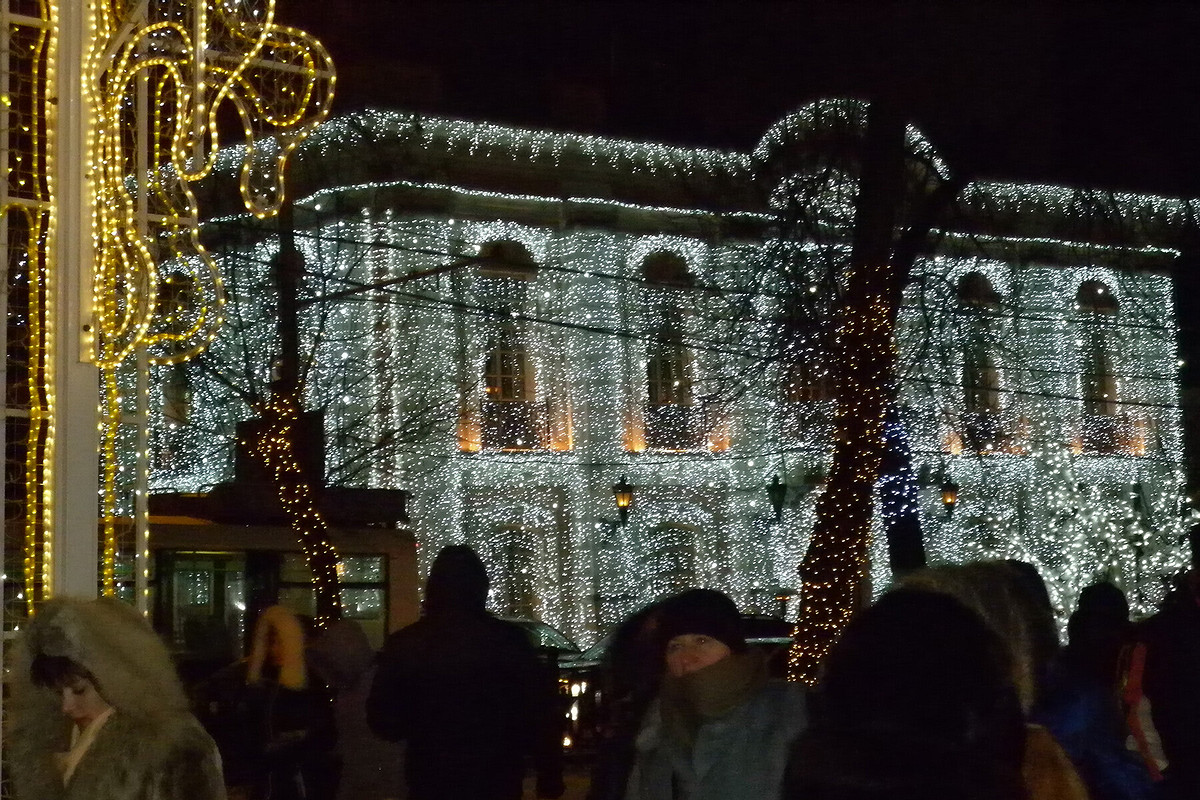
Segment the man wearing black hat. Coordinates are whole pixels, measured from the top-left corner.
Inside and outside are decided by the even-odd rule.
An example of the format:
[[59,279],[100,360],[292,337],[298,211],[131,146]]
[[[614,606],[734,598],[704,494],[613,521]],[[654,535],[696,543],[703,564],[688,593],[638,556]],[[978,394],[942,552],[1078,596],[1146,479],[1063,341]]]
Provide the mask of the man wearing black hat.
[[804,693],[798,685],[769,681],[764,653],[749,647],[743,638],[740,615],[734,603],[722,592],[697,588],[669,598],[660,605],[660,627],[664,649],[664,675],[658,696],[647,712],[636,741],[636,756],[626,795],[627,800],[767,800],[779,797],[790,745],[807,723]]

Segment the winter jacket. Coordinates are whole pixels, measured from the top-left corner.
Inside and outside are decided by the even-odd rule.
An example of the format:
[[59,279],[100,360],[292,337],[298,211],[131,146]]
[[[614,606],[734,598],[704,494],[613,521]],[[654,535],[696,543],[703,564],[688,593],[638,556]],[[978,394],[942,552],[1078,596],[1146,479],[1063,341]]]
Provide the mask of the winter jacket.
[[555,702],[553,685],[542,679],[546,673],[523,629],[482,612],[474,615],[427,617],[391,635],[385,645],[367,706],[367,719],[377,736],[391,741],[407,741],[406,774],[411,797],[417,800],[428,798],[462,798],[466,800],[520,797],[522,778],[539,741],[539,725],[544,719],[546,704]]
[[1061,666],[1051,674],[1041,703],[1035,714],[1035,720],[1046,728],[1067,754],[1083,781],[1092,800],[1147,800],[1152,796],[1153,786],[1149,773],[1138,755],[1126,748],[1127,731],[1121,714],[1119,701],[1114,688],[1089,675]]
[[[804,690],[796,684],[769,682],[729,714],[700,725],[690,754],[666,732],[659,699],[651,704],[635,742],[636,754],[625,796],[627,800],[772,800],[780,796],[785,768],[792,743],[808,723]],[[692,786],[691,794],[680,793],[684,786]]]
[[[166,650],[144,619],[131,607],[110,598],[89,601],[56,598],[41,604],[21,635],[11,666],[12,695],[8,705],[8,748],[16,800],[225,800],[219,755],[213,742],[193,716]],[[32,684],[29,667],[36,655],[67,657],[88,670],[95,679],[96,688],[114,710],[77,766],[65,788],[54,757],[69,747],[73,723],[62,714],[59,692]]]

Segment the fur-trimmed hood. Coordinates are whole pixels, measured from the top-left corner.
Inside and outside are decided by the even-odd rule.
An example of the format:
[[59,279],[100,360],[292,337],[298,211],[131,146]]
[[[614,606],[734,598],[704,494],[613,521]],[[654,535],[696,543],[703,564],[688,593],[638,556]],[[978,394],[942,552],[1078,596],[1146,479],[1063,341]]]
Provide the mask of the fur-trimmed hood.
[[87,601],[70,598],[54,598],[41,603],[19,637],[12,669],[14,694],[28,692],[43,699],[48,709],[61,716],[58,698],[30,684],[30,665],[37,655],[64,656],[85,667],[95,678],[99,693],[119,712],[136,717],[149,717],[189,712],[188,701],[165,647],[145,619],[131,606],[109,597]]
[[[113,599],[85,600],[56,597],[41,604],[21,632],[10,658],[11,694],[7,708],[7,742],[17,800],[222,800],[224,796],[219,757],[211,740],[189,711],[188,702],[165,647],[136,609]],[[37,655],[64,656],[86,668],[95,679],[96,688],[115,711],[75,771],[66,788],[54,758],[70,745],[73,723],[62,714],[60,693],[33,684],[30,667]]]

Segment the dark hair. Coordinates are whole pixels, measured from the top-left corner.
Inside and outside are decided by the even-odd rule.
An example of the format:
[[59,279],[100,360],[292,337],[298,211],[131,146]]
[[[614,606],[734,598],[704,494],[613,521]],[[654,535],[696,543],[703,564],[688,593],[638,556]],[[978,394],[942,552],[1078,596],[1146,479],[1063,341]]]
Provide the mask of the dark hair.
[[828,657],[827,670],[812,700],[812,725],[798,740],[789,766],[785,797],[808,800],[889,800],[927,798],[945,800],[1013,800],[1025,796],[1021,772],[1024,743],[1024,721],[1010,675],[1009,654],[999,638],[978,615],[947,594],[902,588],[884,595],[876,605],[858,614]]
[[40,654],[33,659],[30,668],[30,677],[33,684],[37,686],[57,689],[71,683],[73,679],[83,679],[88,681],[98,688],[98,683],[92,673],[76,661],[64,656],[55,656]]
[[1128,619],[1129,609],[1126,597],[1120,588],[1109,582],[1100,582],[1084,588],[1079,595],[1077,608],[1068,621],[1068,644],[1063,653],[1063,662],[1068,668],[1116,688],[1121,652],[1127,641],[1132,626]]
[[449,545],[440,550],[431,565],[426,586],[425,611],[432,614],[451,613],[461,613],[476,614],[484,612],[490,582],[485,566],[479,556],[471,547],[464,545]]

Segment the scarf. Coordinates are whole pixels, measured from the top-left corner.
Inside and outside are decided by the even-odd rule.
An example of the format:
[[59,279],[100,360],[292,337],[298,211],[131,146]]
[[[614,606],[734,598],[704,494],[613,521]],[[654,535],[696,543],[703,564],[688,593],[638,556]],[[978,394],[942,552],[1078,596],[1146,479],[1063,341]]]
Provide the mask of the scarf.
[[753,648],[741,653],[735,653],[715,663],[694,672],[679,676],[665,675],[660,691],[660,705],[664,728],[669,738],[690,752],[698,730],[704,723],[723,717],[744,703],[766,683],[768,678],[766,659],[762,652]]
[[93,744],[100,730],[115,711],[110,707],[100,714],[81,731],[77,726],[72,725],[71,747],[64,753],[54,753],[54,760],[62,774],[63,787],[68,785],[73,774],[80,761]]

